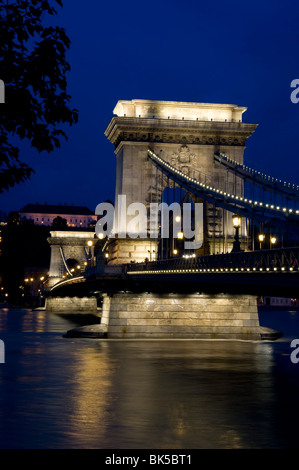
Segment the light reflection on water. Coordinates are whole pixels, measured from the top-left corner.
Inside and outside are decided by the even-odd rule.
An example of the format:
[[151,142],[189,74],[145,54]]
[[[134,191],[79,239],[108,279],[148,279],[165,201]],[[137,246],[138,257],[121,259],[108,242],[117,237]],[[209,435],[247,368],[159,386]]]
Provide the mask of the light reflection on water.
[[[289,341],[283,339],[276,342],[196,341],[140,341],[80,339],[68,339],[61,336],[75,325],[63,317],[51,313],[4,309],[0,311],[0,338],[4,340],[6,351],[6,364],[0,364],[0,448],[75,448],[130,449],[255,448],[296,447],[296,425],[299,415],[296,404],[299,389],[298,366],[291,363]],[[286,325],[299,325],[298,314],[285,314]]]

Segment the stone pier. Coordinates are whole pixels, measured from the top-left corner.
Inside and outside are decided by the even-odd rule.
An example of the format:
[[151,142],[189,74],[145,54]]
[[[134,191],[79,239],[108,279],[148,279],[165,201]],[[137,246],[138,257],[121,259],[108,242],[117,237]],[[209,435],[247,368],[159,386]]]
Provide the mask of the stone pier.
[[165,339],[169,338],[194,339],[224,339],[261,340],[261,329],[259,323],[256,296],[219,294],[215,295],[199,294],[160,294],[146,293],[142,294],[128,293],[118,293],[111,296],[104,296],[101,324],[107,327],[108,338],[140,338]]
[[96,297],[48,297],[46,299],[45,310],[50,312],[61,313],[80,313],[95,314],[98,312],[97,307],[97,301]]

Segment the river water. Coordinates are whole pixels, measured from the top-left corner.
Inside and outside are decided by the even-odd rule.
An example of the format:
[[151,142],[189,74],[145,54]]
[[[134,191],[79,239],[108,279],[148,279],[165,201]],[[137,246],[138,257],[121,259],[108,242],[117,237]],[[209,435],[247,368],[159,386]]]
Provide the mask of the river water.
[[5,363],[0,365],[0,448],[5,449],[206,449],[298,448],[297,425],[299,418],[299,364],[292,363],[290,342],[299,336],[299,312],[282,312],[268,311],[260,314],[261,324],[284,332],[284,336],[274,342],[211,341],[195,340],[141,341],[63,338],[63,333],[77,325],[73,321],[58,315],[41,311],[2,309],[0,313],[0,337],[5,343]]

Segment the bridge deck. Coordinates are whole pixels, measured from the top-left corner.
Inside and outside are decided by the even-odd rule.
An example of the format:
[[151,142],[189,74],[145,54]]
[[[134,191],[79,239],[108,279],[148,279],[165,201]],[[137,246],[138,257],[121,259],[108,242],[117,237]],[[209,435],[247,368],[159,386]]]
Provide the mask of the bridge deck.
[[176,258],[151,262],[126,264],[118,267],[114,274],[110,272],[99,272],[97,267],[90,268],[83,276],[59,283],[53,287],[51,292],[55,295],[66,295],[72,292],[81,293],[81,295],[91,295],[95,293],[128,291],[141,292],[177,292],[188,293],[192,292],[227,293],[240,293],[258,295],[297,297],[299,284],[299,247],[292,248],[249,252],[232,253],[221,255],[214,255],[191,258]]

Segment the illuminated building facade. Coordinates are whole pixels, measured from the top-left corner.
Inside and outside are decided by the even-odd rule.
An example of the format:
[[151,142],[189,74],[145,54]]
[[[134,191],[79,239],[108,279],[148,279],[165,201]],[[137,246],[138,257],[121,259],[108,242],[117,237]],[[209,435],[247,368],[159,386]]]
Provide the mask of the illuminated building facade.
[[32,220],[35,225],[39,225],[52,226],[54,220],[58,217],[65,219],[68,227],[84,228],[89,227],[95,224],[97,220],[97,218],[89,208],[83,206],[79,206],[62,204],[56,205],[40,204],[28,204],[20,210],[20,221],[28,220]]

